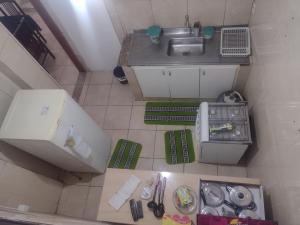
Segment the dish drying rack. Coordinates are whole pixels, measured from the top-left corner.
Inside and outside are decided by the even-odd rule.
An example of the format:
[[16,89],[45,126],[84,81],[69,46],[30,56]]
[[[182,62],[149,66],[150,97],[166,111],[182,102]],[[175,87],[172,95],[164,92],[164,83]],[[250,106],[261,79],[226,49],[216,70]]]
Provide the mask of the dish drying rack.
[[248,27],[227,27],[221,29],[221,37],[220,52],[221,56],[234,57],[245,57],[249,56],[251,52],[250,39],[250,31]]

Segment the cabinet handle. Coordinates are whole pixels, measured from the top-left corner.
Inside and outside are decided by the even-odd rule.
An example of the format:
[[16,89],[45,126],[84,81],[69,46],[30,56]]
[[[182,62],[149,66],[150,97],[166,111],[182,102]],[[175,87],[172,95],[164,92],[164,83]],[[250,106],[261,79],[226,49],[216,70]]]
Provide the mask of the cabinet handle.
[[202,73],[203,77],[204,76],[206,75],[206,71],[204,70]]
[[169,76],[171,76],[171,72],[170,71],[168,72]]

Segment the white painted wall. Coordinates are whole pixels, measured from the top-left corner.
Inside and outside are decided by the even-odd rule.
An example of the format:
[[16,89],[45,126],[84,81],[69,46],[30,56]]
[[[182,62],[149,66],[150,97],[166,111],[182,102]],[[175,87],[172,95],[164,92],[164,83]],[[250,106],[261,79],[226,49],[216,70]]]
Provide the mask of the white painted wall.
[[48,0],[41,0],[42,3],[50,15],[56,23],[72,47],[75,53],[87,68],[89,71],[112,70],[117,62],[121,46],[116,34],[109,16],[104,4],[103,0],[62,0],[58,1]]

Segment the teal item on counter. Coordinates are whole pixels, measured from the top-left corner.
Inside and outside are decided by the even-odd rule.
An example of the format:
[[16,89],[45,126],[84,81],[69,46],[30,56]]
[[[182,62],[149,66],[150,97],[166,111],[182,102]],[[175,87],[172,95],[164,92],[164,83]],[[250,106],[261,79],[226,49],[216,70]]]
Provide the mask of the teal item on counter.
[[214,35],[215,29],[213,26],[207,26],[202,29],[203,37],[206,39],[212,39]]
[[150,26],[147,30],[147,35],[150,36],[151,41],[156,44],[158,44],[160,41],[161,27],[157,25],[152,25],[154,26]]

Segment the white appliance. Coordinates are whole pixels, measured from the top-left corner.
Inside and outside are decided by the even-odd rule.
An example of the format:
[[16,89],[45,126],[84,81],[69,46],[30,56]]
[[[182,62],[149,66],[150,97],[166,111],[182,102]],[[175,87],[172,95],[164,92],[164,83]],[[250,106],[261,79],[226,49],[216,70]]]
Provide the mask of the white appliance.
[[200,152],[199,162],[223,164],[237,164],[249,146],[252,142],[251,137],[247,103],[234,103],[230,104],[226,103],[210,103],[204,102],[200,104],[197,116],[196,125],[196,136],[198,148]]
[[7,113],[0,130],[0,139],[25,151],[59,167],[68,171],[81,172],[104,172],[110,155],[110,148],[111,140],[103,131],[77,103],[63,90],[19,90],[16,94]]

